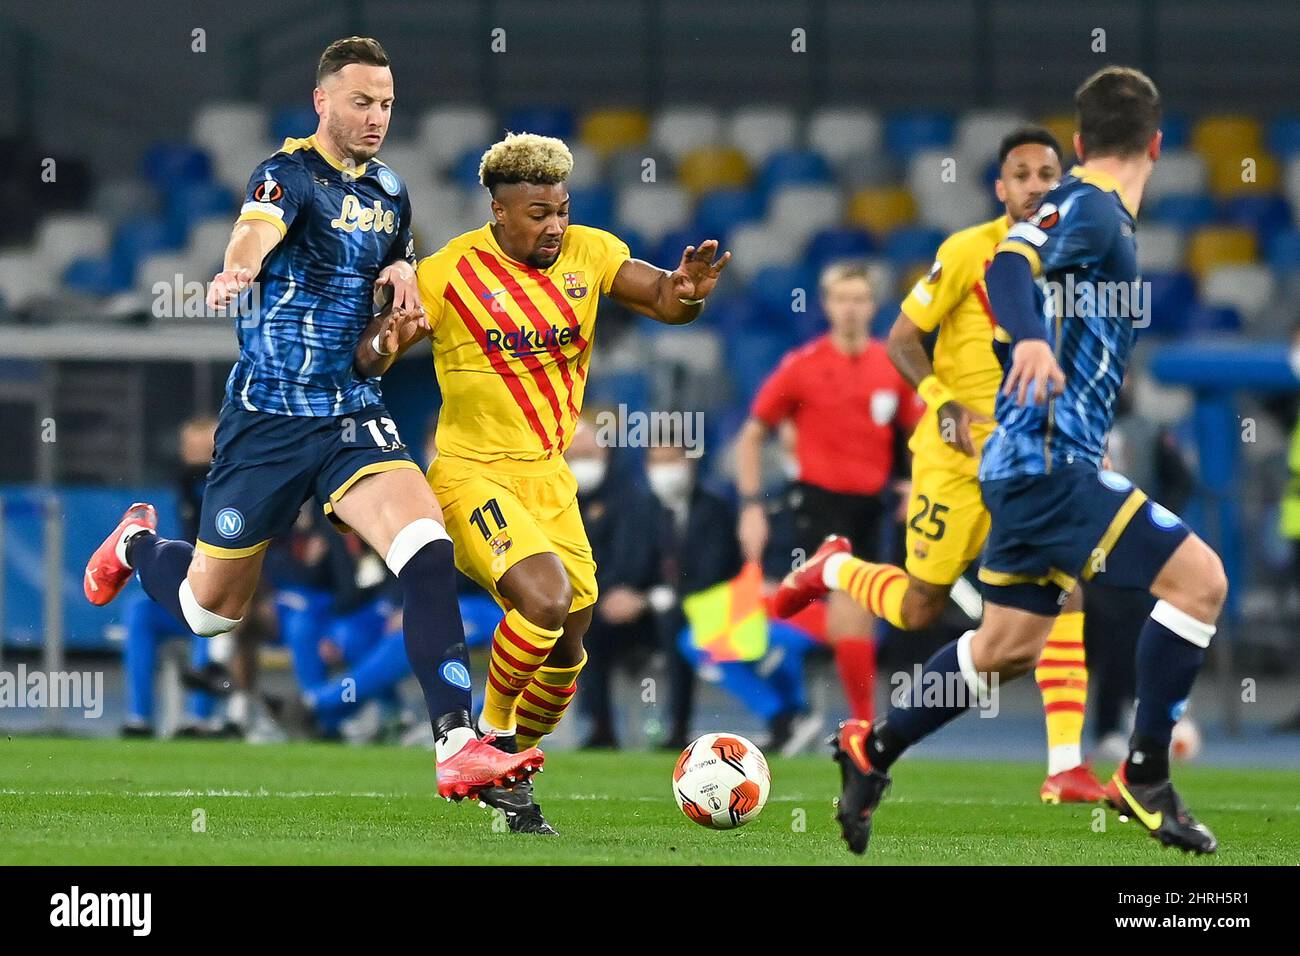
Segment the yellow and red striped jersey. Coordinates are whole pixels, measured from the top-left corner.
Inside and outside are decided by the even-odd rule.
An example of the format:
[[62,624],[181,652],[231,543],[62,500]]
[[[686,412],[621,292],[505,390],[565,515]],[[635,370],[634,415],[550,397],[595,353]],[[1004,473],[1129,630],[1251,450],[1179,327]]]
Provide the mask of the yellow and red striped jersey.
[[627,245],[606,231],[574,224],[565,231],[558,259],[544,271],[512,259],[501,250],[489,224],[457,237],[418,264],[417,273],[422,302],[431,325],[434,366],[443,401],[436,434],[437,454],[485,462],[502,460],[540,461],[562,455],[570,444],[581,407],[589,365],[599,294],[607,294],[619,269],[630,255]]

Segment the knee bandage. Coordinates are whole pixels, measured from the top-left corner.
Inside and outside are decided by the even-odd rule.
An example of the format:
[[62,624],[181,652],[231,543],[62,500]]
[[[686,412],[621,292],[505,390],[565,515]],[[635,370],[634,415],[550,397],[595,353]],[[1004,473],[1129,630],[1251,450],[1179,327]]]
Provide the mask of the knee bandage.
[[230,619],[214,613],[201,607],[194,596],[188,578],[181,583],[179,590],[179,600],[186,622],[194,634],[209,638],[228,633],[238,625],[242,619]]
[[395,536],[384,560],[394,576],[400,576],[402,570],[412,557],[426,545],[439,540],[451,540],[445,528],[432,518],[418,518],[402,528]]

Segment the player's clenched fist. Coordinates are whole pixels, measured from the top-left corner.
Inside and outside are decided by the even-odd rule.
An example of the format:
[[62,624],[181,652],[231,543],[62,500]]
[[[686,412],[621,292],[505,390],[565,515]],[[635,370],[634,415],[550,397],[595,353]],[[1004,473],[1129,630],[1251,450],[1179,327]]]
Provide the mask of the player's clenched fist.
[[220,272],[216,275],[210,284],[206,300],[207,306],[211,309],[215,310],[224,308],[229,302],[250,286],[253,280],[253,272],[247,268],[239,268]]

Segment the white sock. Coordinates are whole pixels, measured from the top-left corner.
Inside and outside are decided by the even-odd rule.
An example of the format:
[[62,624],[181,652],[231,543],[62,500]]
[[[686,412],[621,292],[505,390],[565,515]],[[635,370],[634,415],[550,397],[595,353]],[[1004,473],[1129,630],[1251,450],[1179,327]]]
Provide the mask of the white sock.
[[115,546],[115,554],[119,561],[125,566],[129,568],[133,566],[127,561],[126,554],[126,546],[129,540],[139,533],[151,531],[152,530],[143,525],[129,525],[119,538]]
[[1049,776],[1064,772],[1078,766],[1083,762],[1080,744],[1060,744],[1049,748],[1049,761],[1048,772]]
[[440,737],[435,741],[436,759],[439,762],[445,761],[453,756],[468,743],[478,738],[472,727],[457,727],[448,731],[445,737]]
[[831,555],[823,563],[822,579],[826,587],[833,590],[838,589],[838,574],[844,563],[852,556],[847,553],[842,552]]
[[478,726],[479,732],[485,735],[490,734],[494,734],[499,737],[514,736],[517,730],[513,729],[506,730],[494,727],[488,723],[481,712],[478,721]]

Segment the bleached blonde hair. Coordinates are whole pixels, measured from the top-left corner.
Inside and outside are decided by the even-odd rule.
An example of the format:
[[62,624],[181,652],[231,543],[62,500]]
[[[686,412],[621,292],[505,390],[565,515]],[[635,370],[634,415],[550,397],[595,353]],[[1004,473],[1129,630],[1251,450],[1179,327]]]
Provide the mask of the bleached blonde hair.
[[508,133],[504,139],[491,146],[482,156],[479,171],[479,178],[482,185],[491,191],[498,185],[524,182],[532,184],[554,184],[566,181],[573,169],[573,157],[567,145],[561,139],[530,133]]

